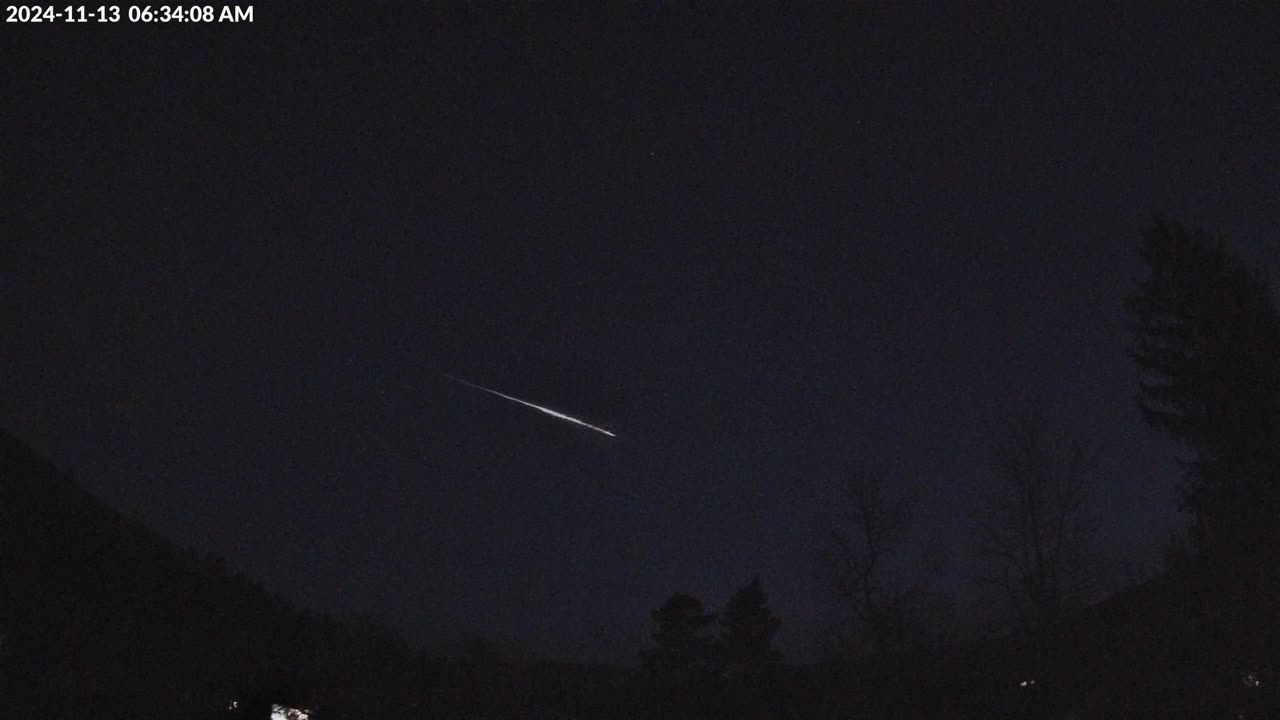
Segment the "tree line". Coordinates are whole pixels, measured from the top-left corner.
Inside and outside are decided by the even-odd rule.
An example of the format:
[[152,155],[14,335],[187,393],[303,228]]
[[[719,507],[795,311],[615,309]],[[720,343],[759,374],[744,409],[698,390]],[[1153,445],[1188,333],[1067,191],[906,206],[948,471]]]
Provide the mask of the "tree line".
[[[708,613],[699,599],[684,593],[675,593],[651,614],[659,629],[651,636],[657,647],[641,652],[643,666],[662,681],[679,684],[698,679],[717,678],[737,680],[758,679],[769,674],[782,660],[782,654],[772,647],[772,641],[780,623],[767,606],[767,598],[757,577],[734,593],[721,614]],[[718,634],[709,632],[718,624]]]

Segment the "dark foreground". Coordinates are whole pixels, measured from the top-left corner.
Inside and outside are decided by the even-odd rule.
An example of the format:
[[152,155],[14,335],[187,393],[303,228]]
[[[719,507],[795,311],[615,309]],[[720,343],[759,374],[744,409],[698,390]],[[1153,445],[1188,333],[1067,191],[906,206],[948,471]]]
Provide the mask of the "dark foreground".
[[272,705],[309,709],[311,718],[567,718],[613,720],[620,718],[1259,718],[1280,716],[1280,646],[1274,620],[1280,594],[1275,553],[1260,552],[1248,560],[1161,576],[1076,615],[1037,637],[1012,637],[873,664],[784,665],[760,675],[657,678],[639,670],[549,662],[451,661],[425,657],[374,623],[339,621],[297,609],[214,560],[176,546],[106,507],[18,440],[0,430],[0,698],[6,718],[269,718]]

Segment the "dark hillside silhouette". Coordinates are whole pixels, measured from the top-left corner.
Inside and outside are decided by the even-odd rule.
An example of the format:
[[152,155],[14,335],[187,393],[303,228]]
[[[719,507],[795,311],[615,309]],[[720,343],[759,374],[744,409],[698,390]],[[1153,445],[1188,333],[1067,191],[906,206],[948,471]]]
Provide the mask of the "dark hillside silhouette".
[[442,717],[619,717],[646,702],[633,670],[532,660],[495,664],[471,659],[447,660],[415,655],[394,631],[369,618],[334,619],[295,607],[241,575],[229,571],[222,560],[179,548],[139,523],[114,511],[79,487],[74,480],[10,433],[0,430],[0,694],[3,717],[186,718],[267,718],[272,704],[308,708],[315,719]]
[[408,651],[400,642],[361,631],[354,632],[333,620],[301,611],[242,576],[228,572],[223,561],[178,548],[139,523],[114,512],[11,434],[0,430],[0,634],[6,709],[26,717],[77,716],[90,707],[95,718],[224,717],[233,700],[242,715],[264,710],[272,702],[306,706],[325,699],[340,706],[345,688],[358,686],[377,676],[383,683],[408,667]]

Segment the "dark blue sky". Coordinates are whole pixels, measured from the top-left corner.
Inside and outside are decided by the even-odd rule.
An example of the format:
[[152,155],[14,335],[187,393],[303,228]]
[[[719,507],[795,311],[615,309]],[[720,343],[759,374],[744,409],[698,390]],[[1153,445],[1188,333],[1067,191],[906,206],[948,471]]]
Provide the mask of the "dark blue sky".
[[[1178,518],[1173,448],[1139,422],[1121,303],[1142,270],[1134,252],[1137,232],[1153,210],[1213,229],[1261,268],[1280,269],[1279,53],[1262,6],[1090,7],[865,5],[828,15],[697,14],[654,3],[581,14],[374,3],[288,13],[257,5],[252,26],[6,26],[6,63],[19,88],[4,103],[5,242],[0,243],[0,311],[4,320],[0,422],[31,441],[112,505],[320,610],[375,612],[427,645],[469,629],[522,638],[536,651],[567,658],[632,662],[648,637],[648,613],[674,591],[689,591],[716,608],[758,572],[783,625],[778,640],[790,658],[804,660],[829,609],[812,550],[837,479],[853,466],[929,489],[916,535],[941,539],[965,571],[964,511],[984,481],[992,421],[1002,405],[1040,396],[1058,424],[1099,449],[1098,521],[1108,555],[1149,561]],[[618,431],[614,441],[443,379],[451,373]]]

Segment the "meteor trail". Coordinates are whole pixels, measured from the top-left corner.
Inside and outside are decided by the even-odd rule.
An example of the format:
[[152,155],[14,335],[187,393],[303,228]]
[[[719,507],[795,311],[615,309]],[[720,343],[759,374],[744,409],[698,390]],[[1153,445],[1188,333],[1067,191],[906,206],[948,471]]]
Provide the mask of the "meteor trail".
[[616,437],[615,433],[609,431],[564,414],[555,411],[502,393],[488,388],[483,387],[446,373],[441,373],[447,378],[453,381],[529,407],[555,417],[587,428],[611,437]]

